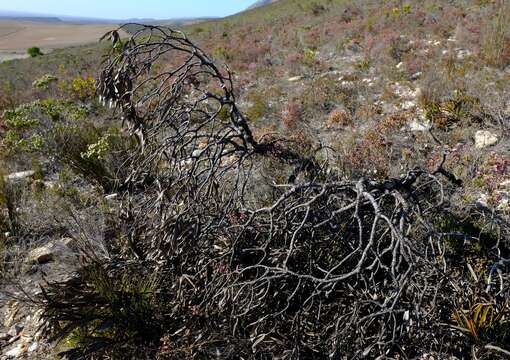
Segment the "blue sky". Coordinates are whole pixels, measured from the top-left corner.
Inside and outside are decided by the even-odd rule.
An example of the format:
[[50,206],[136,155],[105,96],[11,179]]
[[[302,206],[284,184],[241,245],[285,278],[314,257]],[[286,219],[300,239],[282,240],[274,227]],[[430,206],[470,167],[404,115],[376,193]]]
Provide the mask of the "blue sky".
[[223,16],[230,15],[245,9],[257,0],[13,0],[0,0],[0,10],[46,14],[50,14],[87,17],[94,17],[114,19],[141,18],[149,18],[164,19],[186,17],[211,16]]

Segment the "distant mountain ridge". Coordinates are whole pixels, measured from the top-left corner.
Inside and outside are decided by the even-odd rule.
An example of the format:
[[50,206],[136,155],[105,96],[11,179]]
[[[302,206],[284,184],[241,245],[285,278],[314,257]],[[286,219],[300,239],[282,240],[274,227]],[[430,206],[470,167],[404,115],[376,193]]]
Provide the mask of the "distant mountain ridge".
[[275,2],[279,0],[258,0],[258,1],[249,7],[248,9],[252,9],[267,5]]
[[145,18],[117,19],[111,19],[95,18],[72,16],[53,14],[44,14],[9,11],[5,11],[0,9],[0,20],[28,21],[39,22],[50,22],[48,23],[64,22],[88,24],[111,24],[134,23],[153,25],[169,25],[180,26],[191,22],[215,19],[211,17],[189,18],[185,18],[165,19],[161,20]]
[[57,17],[47,17],[27,16],[6,16],[0,15],[0,20],[21,21],[42,22],[52,23],[56,23],[63,22],[63,20]]
[[32,13],[20,12],[10,11],[6,11],[0,10],[0,20],[13,20],[24,21],[47,22],[60,22],[62,21],[59,17],[55,16],[42,14]]

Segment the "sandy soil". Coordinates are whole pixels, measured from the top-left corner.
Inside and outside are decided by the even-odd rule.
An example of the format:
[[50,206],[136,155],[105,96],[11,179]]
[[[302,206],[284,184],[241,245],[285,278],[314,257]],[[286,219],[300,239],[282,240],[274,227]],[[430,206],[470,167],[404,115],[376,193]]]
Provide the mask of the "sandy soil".
[[44,51],[49,51],[53,49],[96,42],[103,35],[108,31],[113,29],[117,26],[113,24],[98,25],[94,24],[51,23],[20,21],[4,21],[0,20],[0,61],[16,58],[24,57],[26,49],[33,46],[38,46]]

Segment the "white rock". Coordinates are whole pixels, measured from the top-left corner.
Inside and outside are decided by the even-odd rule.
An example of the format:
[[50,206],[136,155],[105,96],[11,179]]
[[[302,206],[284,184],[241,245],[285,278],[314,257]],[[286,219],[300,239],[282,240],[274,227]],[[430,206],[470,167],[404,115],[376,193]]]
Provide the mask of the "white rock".
[[38,347],[38,343],[36,342],[32,343],[28,348],[28,352],[32,352],[36,351]]
[[404,65],[404,64],[405,63],[401,62],[397,64],[396,67],[397,69],[401,69]]
[[49,246],[44,246],[32,250],[29,254],[28,257],[28,262],[31,263],[35,263],[44,264],[49,262],[53,260],[54,255],[53,253],[53,249]]
[[416,104],[415,102],[411,100],[408,100],[401,103],[400,107],[405,110],[408,110],[416,106]]
[[[419,98],[423,95],[423,91],[422,90],[420,87],[417,87],[414,92],[415,98]],[[421,72],[420,72],[416,74],[420,74],[417,76],[421,76]]]
[[52,181],[44,181],[43,183],[45,188],[50,189],[56,189],[58,185],[57,184],[56,182]]
[[503,211],[508,211],[510,208],[510,200],[507,196],[506,198],[501,199],[498,204],[497,209]]
[[414,119],[410,122],[409,127],[411,131],[414,131],[421,132],[430,130],[432,125],[430,121],[425,119]]
[[407,99],[412,99],[416,98],[417,90],[414,90],[410,88],[411,87],[404,85],[399,84],[401,83],[396,82],[392,87],[395,94],[396,95],[402,98]]
[[5,179],[7,181],[18,181],[23,180],[27,178],[32,177],[35,173],[35,171],[29,170],[30,171],[25,171],[13,173],[6,176]]
[[481,205],[479,206],[487,207],[488,205],[488,195],[483,193],[482,192],[479,196],[478,200],[476,200],[476,204]]
[[292,77],[287,80],[290,82],[294,82],[299,81],[303,79],[303,76],[294,76],[296,77]]
[[15,324],[9,329],[8,334],[9,335],[12,337],[14,337],[18,335],[23,329],[24,328],[23,325],[19,324]]
[[480,130],[475,133],[475,146],[480,149],[494,145],[498,142],[498,138],[497,135],[485,130]]
[[192,157],[197,158],[201,156],[203,152],[203,150],[194,150],[192,154]]
[[506,180],[502,182],[498,185],[501,187],[510,187],[510,180]]
[[34,249],[30,252],[28,256],[27,261],[32,264],[37,263],[42,264],[50,262],[56,258],[62,259],[74,259],[76,253],[73,249],[74,240],[70,238],[65,238],[58,241],[51,242],[43,246]]
[[20,343],[18,346],[6,352],[5,355],[9,358],[17,358],[24,354],[24,349],[22,345]]
[[113,194],[112,194],[105,196],[105,200],[109,201],[114,200],[119,196],[117,195],[119,194],[115,193]]
[[471,51],[467,50],[460,50],[459,52],[458,50],[457,57],[460,61],[461,60],[471,56],[472,55]]
[[417,72],[413,74],[410,77],[411,80],[415,80],[419,79],[422,75],[422,72]]

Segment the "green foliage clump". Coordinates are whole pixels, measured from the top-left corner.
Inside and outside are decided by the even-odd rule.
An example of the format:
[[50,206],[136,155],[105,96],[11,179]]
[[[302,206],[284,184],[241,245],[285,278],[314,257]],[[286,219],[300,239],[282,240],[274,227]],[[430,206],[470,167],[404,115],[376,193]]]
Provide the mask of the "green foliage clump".
[[[6,181],[4,172],[0,168],[0,234],[4,235],[4,232],[9,232],[13,235],[17,235],[20,229],[19,218],[17,209],[19,205],[21,195],[21,191],[18,185]],[[0,257],[3,256],[1,248],[5,246],[5,239],[0,236]]]
[[40,49],[39,47],[35,47],[35,46],[27,49],[27,53],[30,57],[34,58],[35,57],[42,56],[43,54]]
[[95,160],[100,160],[104,159],[110,147],[109,142],[110,134],[106,134],[100,138],[97,142],[87,145],[87,150],[81,154],[81,157],[86,160],[97,159]]
[[88,112],[86,107],[75,102],[70,100],[58,100],[50,97],[39,101],[40,111],[44,114],[50,117],[52,120],[57,121],[62,119],[66,119],[76,121],[83,119],[87,116]]
[[358,69],[361,71],[368,71],[370,67],[370,60],[366,59],[364,59],[356,63],[357,70]]
[[69,90],[71,96],[78,99],[83,100],[93,97],[96,89],[95,84],[95,79],[91,76],[82,76],[78,75],[72,80],[71,85]]
[[48,89],[50,84],[54,83],[58,81],[58,79],[55,75],[47,74],[35,80],[32,84],[33,87],[37,89]]
[[392,9],[392,13],[394,16],[398,16],[405,15],[409,14],[411,10],[411,6],[409,3],[405,3],[400,7],[395,7]]
[[34,103],[22,105],[14,110],[8,110],[4,112],[5,123],[10,129],[21,130],[26,129],[33,128],[39,125],[39,120],[32,117],[32,110],[36,105],[35,101]]
[[213,56],[217,58],[225,60],[229,60],[230,58],[228,52],[226,48],[221,46],[217,46],[213,51]]
[[97,128],[90,124],[81,124],[79,125],[57,125],[52,132],[54,150],[59,160],[87,179],[91,180],[101,186],[108,192],[112,190],[115,186],[114,181],[115,178],[106,161],[98,156],[104,157],[106,151],[102,152],[95,146],[102,138],[102,130]]
[[5,123],[8,129],[0,141],[0,147],[2,147],[6,153],[30,152],[39,151],[48,146],[52,138],[50,134],[53,128],[53,123],[61,121],[77,121],[84,118],[88,112],[85,107],[74,102],[66,100],[57,100],[52,98],[48,98],[43,100],[39,100],[19,106],[13,110],[8,110],[4,112]]
[[2,146],[6,148],[8,152],[17,153],[23,152],[26,153],[30,153],[42,150],[44,144],[44,140],[41,135],[37,134],[33,134],[28,137],[21,137],[17,132],[12,130],[8,130],[2,140]]

